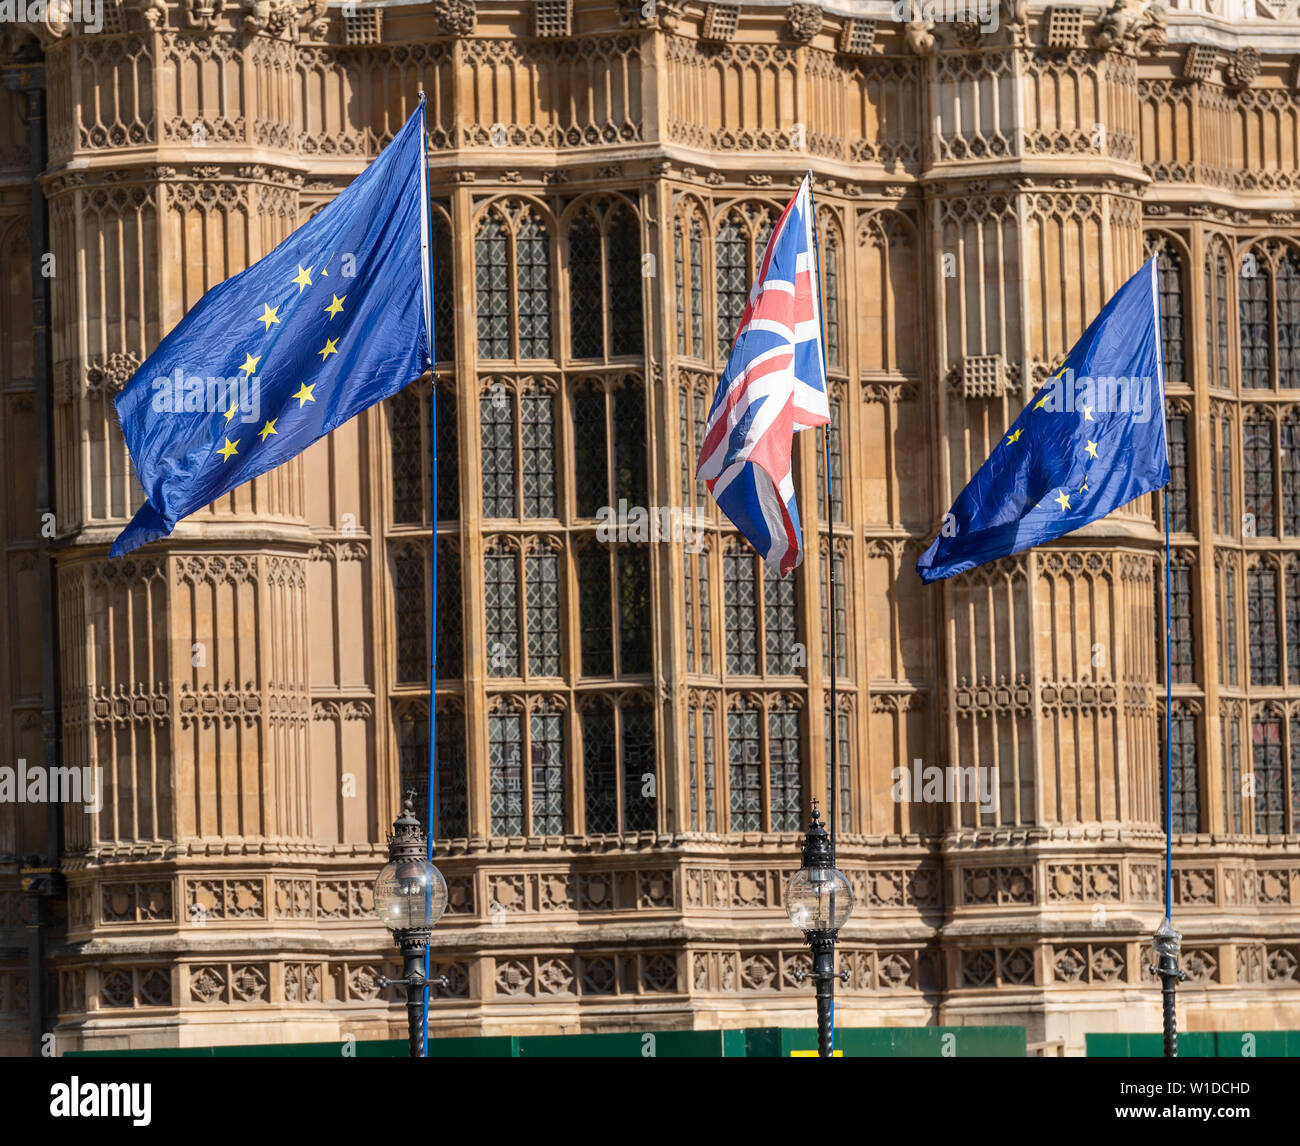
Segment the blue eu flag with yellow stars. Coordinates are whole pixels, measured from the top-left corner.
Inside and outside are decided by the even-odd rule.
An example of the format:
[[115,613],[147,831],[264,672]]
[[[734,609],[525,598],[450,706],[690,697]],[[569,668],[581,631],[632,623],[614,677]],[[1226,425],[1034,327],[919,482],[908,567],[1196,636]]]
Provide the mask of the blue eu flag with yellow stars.
[[1152,258],[1111,298],[1057,370],[1024,409],[953,504],[937,536],[918,561],[917,572],[926,583],[950,577],[985,563],[1054,539],[1101,518],[1143,494],[1169,483],[1156,259]]
[[111,547],[115,557],[168,535],[181,519],[243,483],[278,466],[366,408],[394,394],[430,366],[431,347],[424,94],[417,109],[378,158],[331,203],[253,266],[208,291],[147,359],[116,399],[119,419],[135,470],[148,499]]

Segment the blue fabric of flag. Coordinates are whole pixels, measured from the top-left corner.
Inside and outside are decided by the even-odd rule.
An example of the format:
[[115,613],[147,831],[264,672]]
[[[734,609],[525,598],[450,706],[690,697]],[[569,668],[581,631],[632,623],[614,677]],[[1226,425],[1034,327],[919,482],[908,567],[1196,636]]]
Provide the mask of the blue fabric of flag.
[[1170,482],[1165,425],[1157,265],[1153,257],[1115,293],[1054,373],[1015,420],[950,508],[936,537],[917,562],[917,572],[926,583],[950,577],[974,567],[1063,536]]
[[278,466],[366,408],[394,394],[429,367],[429,339],[423,298],[421,238],[424,169],[423,96],[419,107],[375,161],[334,200],[251,267],[209,290],[151,354],[116,399],[120,425],[147,500],[116,540],[111,553],[117,556],[170,534],[178,521],[238,486]]

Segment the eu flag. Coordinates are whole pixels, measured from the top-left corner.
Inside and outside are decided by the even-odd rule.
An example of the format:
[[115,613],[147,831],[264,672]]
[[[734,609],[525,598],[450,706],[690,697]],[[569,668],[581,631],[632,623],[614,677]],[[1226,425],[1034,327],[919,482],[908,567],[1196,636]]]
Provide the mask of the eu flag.
[[1169,482],[1156,261],[1153,257],[1111,298],[1057,370],[1023,410],[946,514],[939,534],[918,561],[917,572],[927,584],[1060,537]]
[[395,393],[430,366],[431,321],[428,288],[426,172],[423,93],[418,108],[377,159],[330,204],[253,266],[208,291],[147,359],[116,399],[121,428],[147,500],[111,547],[116,557],[169,534],[179,520],[236,487],[278,466],[366,408]]

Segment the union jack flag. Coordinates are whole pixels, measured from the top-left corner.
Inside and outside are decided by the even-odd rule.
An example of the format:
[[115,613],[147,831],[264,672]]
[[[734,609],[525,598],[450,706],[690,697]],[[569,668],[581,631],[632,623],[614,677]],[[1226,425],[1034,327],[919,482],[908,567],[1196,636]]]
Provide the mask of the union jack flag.
[[801,563],[803,555],[801,530],[792,477],[793,433],[829,423],[813,228],[813,209],[810,178],[806,176],[781,216],[767,244],[705,426],[697,474],[707,484],[720,508],[761,556],[784,575]]

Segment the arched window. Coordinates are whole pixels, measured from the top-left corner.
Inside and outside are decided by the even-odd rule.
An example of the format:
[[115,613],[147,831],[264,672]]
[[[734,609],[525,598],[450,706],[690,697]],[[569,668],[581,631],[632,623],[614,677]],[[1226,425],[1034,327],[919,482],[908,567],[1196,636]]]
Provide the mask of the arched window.
[[1256,536],[1272,536],[1275,532],[1274,501],[1274,457],[1272,420],[1263,410],[1251,409],[1243,416],[1243,492],[1244,510]]
[[608,385],[597,379],[583,379],[576,388],[572,400],[575,463],[574,482],[578,517],[597,517],[603,507],[618,507],[619,499],[626,499],[629,506],[642,507],[647,505],[647,470],[645,398],[644,386],[639,376],[629,375]]
[[639,355],[643,349],[642,274],[639,224],[635,213],[619,200],[598,199],[585,202],[570,224],[568,237],[570,281],[570,350],[574,358],[594,358]]
[[1230,385],[1228,357],[1228,259],[1220,244],[1216,242],[1206,256],[1205,271],[1206,311],[1208,329],[1208,382],[1222,389],[1228,389]]
[[1172,242],[1166,239],[1159,239],[1155,247],[1162,332],[1162,356],[1165,380],[1176,383],[1186,381],[1185,364],[1185,338],[1183,300],[1183,278],[1184,270],[1182,257]]
[[762,831],[762,771],[761,712],[757,704],[745,697],[735,700],[727,714],[727,739],[730,806],[729,826],[731,832]]
[[450,209],[446,203],[435,203],[435,209],[432,213],[431,244],[432,270],[432,294],[435,359],[440,362],[451,362],[455,356],[455,340],[454,317],[455,295],[452,272],[451,225],[446,211]]
[[776,215],[770,208],[759,205],[750,205],[745,208],[732,208],[719,224],[715,240],[716,274],[717,357],[724,361],[730,354],[758,264],[776,221]]
[[800,667],[796,655],[797,629],[796,579],[793,574],[782,576],[765,562],[763,566],[764,590],[765,669],[768,674],[792,675],[797,673]]
[[1300,388],[1300,256],[1293,251],[1281,257],[1276,274],[1275,313],[1279,385],[1284,388]]
[[556,489],[555,395],[550,382],[526,380],[517,385],[509,379],[488,380],[480,398],[481,451],[483,515],[489,518],[553,518],[557,516]]
[[599,696],[586,705],[581,714],[583,745],[586,832],[590,834],[656,830],[657,825],[656,804],[647,778],[656,776],[654,713],[649,701],[636,697],[627,698],[616,711],[606,698]]
[[734,547],[723,553],[723,587],[726,641],[726,672],[739,675],[756,675],[758,671],[758,605],[756,592],[755,557],[748,547],[736,542]]
[[634,541],[612,545],[602,540],[592,540],[578,550],[579,610],[581,642],[581,671],[583,676],[638,675],[649,673],[652,667],[651,612],[648,546]]
[[1277,685],[1281,683],[1279,668],[1280,663],[1277,609],[1277,570],[1270,564],[1262,560],[1247,571],[1247,606],[1250,664],[1250,684],[1260,686]]
[[[1173,832],[1178,833],[1199,831],[1199,786],[1198,739],[1196,735],[1196,716],[1181,702],[1175,702],[1171,724],[1172,732],[1172,804]],[[1165,773],[1162,767],[1158,773],[1162,827],[1166,828],[1164,788]],[[1159,735],[1161,739],[1161,759],[1164,759],[1163,741],[1166,733],[1166,722],[1162,719],[1159,723]]]
[[[1188,469],[1188,414],[1180,409],[1169,413],[1167,422],[1170,483],[1168,495],[1170,503],[1171,532],[1187,532],[1190,528]],[[1176,407],[1170,402],[1171,411]]]
[[532,710],[525,718],[522,704],[498,701],[488,717],[489,757],[489,807],[490,831],[493,836],[524,836],[559,835],[565,832],[565,781],[563,715],[551,700],[543,699],[531,706]]
[[551,358],[550,281],[549,233],[546,226],[530,207],[512,201],[494,206],[481,218],[475,240],[475,271],[479,358],[492,360],[516,358],[527,359]]
[[[841,710],[836,721],[836,760],[839,776],[839,790],[837,796],[840,832],[851,831],[852,811],[851,767],[851,739],[849,729],[849,713]],[[830,746],[832,742],[831,713],[828,706],[825,713],[826,777],[827,806],[829,820],[829,799],[833,784]]]
[[823,315],[827,363],[830,368],[842,368],[840,325],[840,241],[837,228],[831,223],[828,216],[822,216],[819,236],[822,248],[820,264],[822,287]]
[[1254,834],[1282,834],[1285,829],[1285,801],[1283,755],[1282,718],[1271,709],[1254,716],[1251,723],[1252,739],[1252,769],[1254,780]]
[[1266,389],[1272,386],[1272,348],[1269,327],[1269,303],[1270,273],[1262,253],[1251,251],[1243,255],[1239,269],[1238,282],[1241,366],[1241,384],[1243,389]]
[[[1166,598],[1169,604],[1168,626],[1170,637],[1168,644],[1173,683],[1189,684],[1195,681],[1194,642],[1192,611],[1192,590],[1193,566],[1185,553],[1180,552],[1171,564],[1167,599],[1163,582],[1164,569],[1160,569],[1157,586],[1157,615],[1164,619]],[[1157,643],[1157,662],[1164,670],[1166,657],[1165,627],[1162,625]]]
[[792,704],[783,700],[768,708],[768,732],[770,825],[768,830],[775,831],[795,832],[799,831],[802,806],[800,711]]

